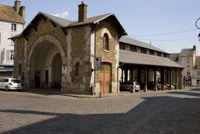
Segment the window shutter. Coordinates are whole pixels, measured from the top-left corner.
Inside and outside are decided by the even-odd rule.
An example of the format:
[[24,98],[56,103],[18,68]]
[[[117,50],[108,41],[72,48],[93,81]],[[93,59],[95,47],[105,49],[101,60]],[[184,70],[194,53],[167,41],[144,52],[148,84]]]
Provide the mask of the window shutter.
[[6,50],[6,60],[9,61],[10,54],[10,50]]

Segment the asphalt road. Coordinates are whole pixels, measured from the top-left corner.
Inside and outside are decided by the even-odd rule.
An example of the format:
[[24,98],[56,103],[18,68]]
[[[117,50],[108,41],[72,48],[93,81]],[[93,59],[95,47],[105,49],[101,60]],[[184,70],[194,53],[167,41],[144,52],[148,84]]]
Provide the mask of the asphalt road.
[[196,134],[200,133],[200,89],[191,89],[193,90],[161,91],[156,92],[152,91],[144,92],[138,92],[133,94],[126,92],[122,92],[123,95],[119,96],[108,96],[100,98],[83,98],[66,96],[53,94],[26,92],[11,91],[7,92],[0,90],[0,133],[3,134],[74,134],[124,134],[128,133],[133,134],[137,133],[140,134],[157,134],[161,133],[168,134],[181,134],[192,133]]

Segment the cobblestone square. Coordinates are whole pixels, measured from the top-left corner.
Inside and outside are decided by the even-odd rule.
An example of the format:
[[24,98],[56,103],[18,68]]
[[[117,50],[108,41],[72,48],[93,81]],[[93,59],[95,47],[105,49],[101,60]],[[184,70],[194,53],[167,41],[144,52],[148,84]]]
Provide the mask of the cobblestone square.
[[38,94],[25,91],[19,92],[12,91],[6,92],[0,89],[0,133],[3,134],[58,134],[109,134],[135,133],[142,134],[156,134],[160,133],[169,134],[186,133],[195,134],[200,133],[200,109],[199,105],[200,99],[200,89],[195,88],[191,90],[183,90],[161,91],[156,92],[152,91],[144,92],[138,92],[133,94],[126,92],[121,92],[122,95],[116,96],[102,96],[102,98],[82,98],[51,94]]

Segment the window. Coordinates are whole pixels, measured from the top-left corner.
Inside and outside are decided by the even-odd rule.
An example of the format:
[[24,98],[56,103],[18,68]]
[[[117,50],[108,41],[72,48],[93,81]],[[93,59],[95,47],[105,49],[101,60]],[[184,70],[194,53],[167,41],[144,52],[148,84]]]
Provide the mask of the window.
[[125,44],[121,43],[120,44],[120,49],[126,50],[125,49]]
[[200,76],[200,71],[197,71],[197,76]]
[[16,24],[12,23],[11,27],[11,31],[16,31]]
[[161,56],[161,52],[157,52],[157,56]]
[[187,70],[187,76],[190,76],[190,70]]
[[187,61],[187,67],[190,67],[190,61]]
[[169,56],[165,53],[164,52],[164,57],[168,58],[167,57]]
[[79,71],[80,63],[78,61],[75,65],[75,76],[79,77],[80,76]]
[[108,34],[104,34],[103,41],[103,46],[104,50],[108,50],[109,48],[109,41]]
[[[10,45],[14,45],[14,44],[13,40],[10,40]],[[12,37],[16,35],[16,34],[11,33],[10,37]]]
[[130,51],[137,52],[137,47],[132,45],[130,47]]
[[190,61],[190,57],[187,57],[187,61]]
[[152,50],[150,50],[150,55],[154,55],[154,51]]
[[6,50],[6,59],[7,61],[14,60],[14,50]]
[[145,48],[141,48],[141,53],[145,53],[146,55],[146,49]]

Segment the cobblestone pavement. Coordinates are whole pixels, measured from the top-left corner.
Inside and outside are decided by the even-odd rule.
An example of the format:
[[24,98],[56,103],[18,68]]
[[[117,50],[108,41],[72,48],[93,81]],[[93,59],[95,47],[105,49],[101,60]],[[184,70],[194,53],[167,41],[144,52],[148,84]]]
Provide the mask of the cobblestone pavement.
[[200,133],[200,110],[199,106],[200,98],[200,89],[191,89],[193,90],[164,91],[152,92],[154,91],[140,92],[132,94],[125,92],[123,92],[121,96],[114,96],[98,98],[81,98],[52,94],[39,94],[28,92],[18,92],[12,91],[6,92],[0,90],[0,133],[3,134],[67,134],[118,134],[126,133],[151,134],[167,133],[176,134],[190,134],[194,133],[196,134]]

